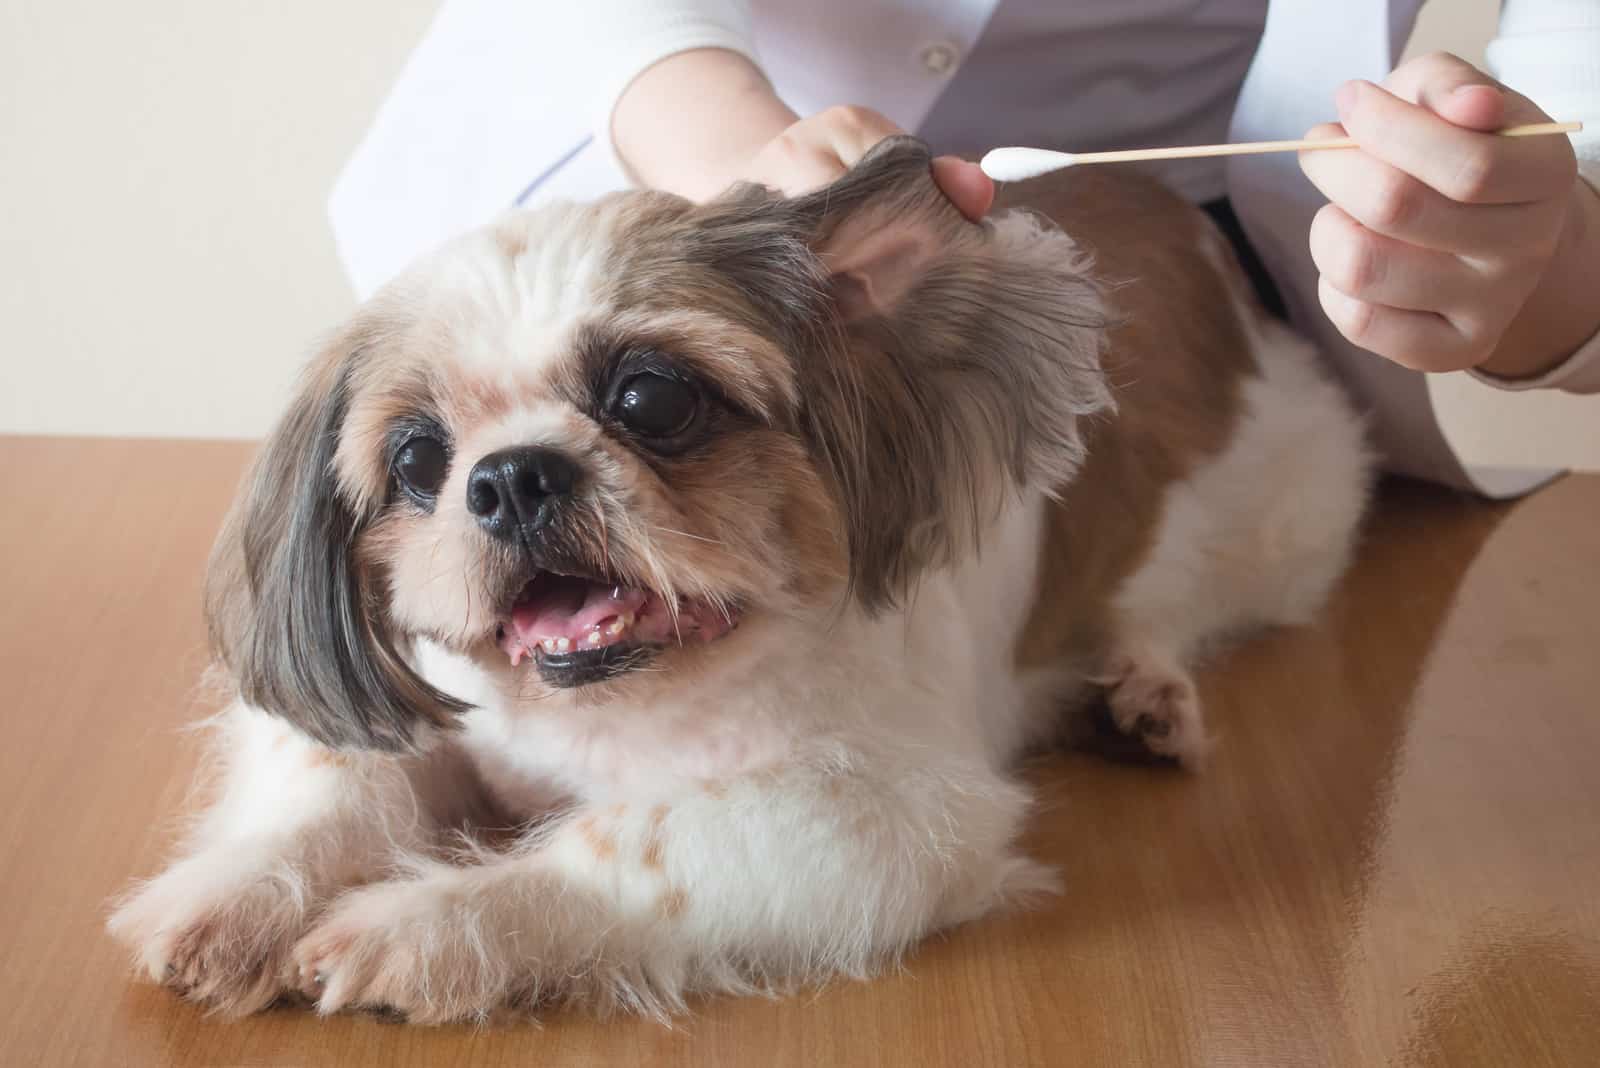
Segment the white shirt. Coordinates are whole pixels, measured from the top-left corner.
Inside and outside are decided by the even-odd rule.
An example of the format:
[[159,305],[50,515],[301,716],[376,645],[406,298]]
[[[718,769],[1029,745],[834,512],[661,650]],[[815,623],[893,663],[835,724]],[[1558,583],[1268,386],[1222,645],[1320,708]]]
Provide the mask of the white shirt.
[[[421,251],[514,205],[601,194],[629,184],[608,140],[611,108],[632,79],[655,61],[690,48],[721,47],[745,54],[765,70],[785,102],[802,115],[845,101],[873,107],[942,150],[975,153],[1000,144],[1091,149],[1294,137],[1331,116],[1334,88],[1349,78],[1383,79],[1404,46],[1421,0],[1141,0],[586,0],[559,7],[520,0],[447,0],[334,190],[331,210],[337,241],[358,292],[364,297]],[[1306,239],[1311,216],[1323,202],[1289,154],[1189,162],[1167,169],[1162,176],[1196,202],[1227,194],[1303,330],[1313,334],[1372,422],[1377,444],[1394,470],[1499,495],[1524,490],[1550,474],[1466,471],[1437,428],[1423,377],[1348,345],[1320,312]],[[1586,134],[1574,139],[1586,176],[1600,187],[1600,0],[1504,0],[1500,34],[1487,53],[1493,73],[1558,118],[1590,119]],[[1559,368],[1526,386],[1600,390],[1599,335]]]

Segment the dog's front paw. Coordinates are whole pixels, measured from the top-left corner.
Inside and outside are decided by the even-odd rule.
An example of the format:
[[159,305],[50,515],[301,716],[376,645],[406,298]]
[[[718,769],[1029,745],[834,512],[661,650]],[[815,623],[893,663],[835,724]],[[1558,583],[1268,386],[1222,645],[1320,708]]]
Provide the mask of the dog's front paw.
[[1184,768],[1199,769],[1209,752],[1210,742],[1205,731],[1200,698],[1192,677],[1180,667],[1159,656],[1125,652],[1112,656],[1100,680],[1106,688],[1106,702],[1115,726],[1123,734],[1138,741],[1153,754],[1177,760]]
[[292,870],[242,870],[236,860],[220,853],[191,856],[137,889],[114,912],[107,925],[111,933],[133,951],[137,968],[151,979],[228,1015],[243,1015],[264,1009],[289,989],[289,952],[306,927],[309,894],[305,884]]
[[514,936],[501,930],[490,903],[452,879],[437,876],[380,883],[347,893],[292,951],[298,986],[325,1014],[355,1008],[395,1011],[418,1023],[438,1023],[456,1020],[483,1020],[507,1003],[514,973],[511,965]]

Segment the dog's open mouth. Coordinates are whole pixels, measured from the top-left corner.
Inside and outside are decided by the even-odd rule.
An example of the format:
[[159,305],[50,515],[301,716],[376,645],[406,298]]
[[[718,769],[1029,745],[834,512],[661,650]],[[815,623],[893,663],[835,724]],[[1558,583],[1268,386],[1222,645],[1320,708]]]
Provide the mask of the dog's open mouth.
[[498,627],[497,642],[515,668],[526,657],[532,657],[545,680],[553,685],[574,686],[613,676],[647,660],[652,650],[667,645],[709,642],[725,635],[738,623],[738,609],[692,598],[678,598],[675,612],[662,596],[649,590],[609,581],[548,572],[541,572],[523,587]]

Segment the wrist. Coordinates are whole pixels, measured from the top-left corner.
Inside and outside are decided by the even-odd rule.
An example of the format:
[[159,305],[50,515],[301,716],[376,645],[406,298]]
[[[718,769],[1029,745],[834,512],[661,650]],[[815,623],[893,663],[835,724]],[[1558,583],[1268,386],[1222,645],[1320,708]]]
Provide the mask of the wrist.
[[1575,178],[1571,200],[1559,243],[1534,290],[1498,342],[1494,351],[1475,369],[1493,376],[1508,379],[1533,378],[1558,366],[1600,330],[1600,302],[1593,296],[1600,291],[1600,193],[1582,177]]
[[618,154],[642,185],[675,193],[693,200],[706,200],[728,187],[761,148],[798,119],[776,95],[763,73],[744,56],[720,48],[681,52],[657,62],[634,79],[618,100],[611,118],[612,137]]

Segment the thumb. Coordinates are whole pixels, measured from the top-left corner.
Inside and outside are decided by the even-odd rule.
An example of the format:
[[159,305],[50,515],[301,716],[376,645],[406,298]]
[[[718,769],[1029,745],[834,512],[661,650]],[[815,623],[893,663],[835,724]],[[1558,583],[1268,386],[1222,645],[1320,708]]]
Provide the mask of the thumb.
[[1435,52],[1409,60],[1393,71],[1382,86],[1398,97],[1420,106],[1455,125],[1478,131],[1493,131],[1506,124],[1508,109],[1508,93],[1492,77],[1454,54]]
[[1480,82],[1464,84],[1444,88],[1424,87],[1418,103],[1455,125],[1478,131],[1492,131],[1500,129],[1505,123],[1506,101],[1504,93],[1496,86]]

